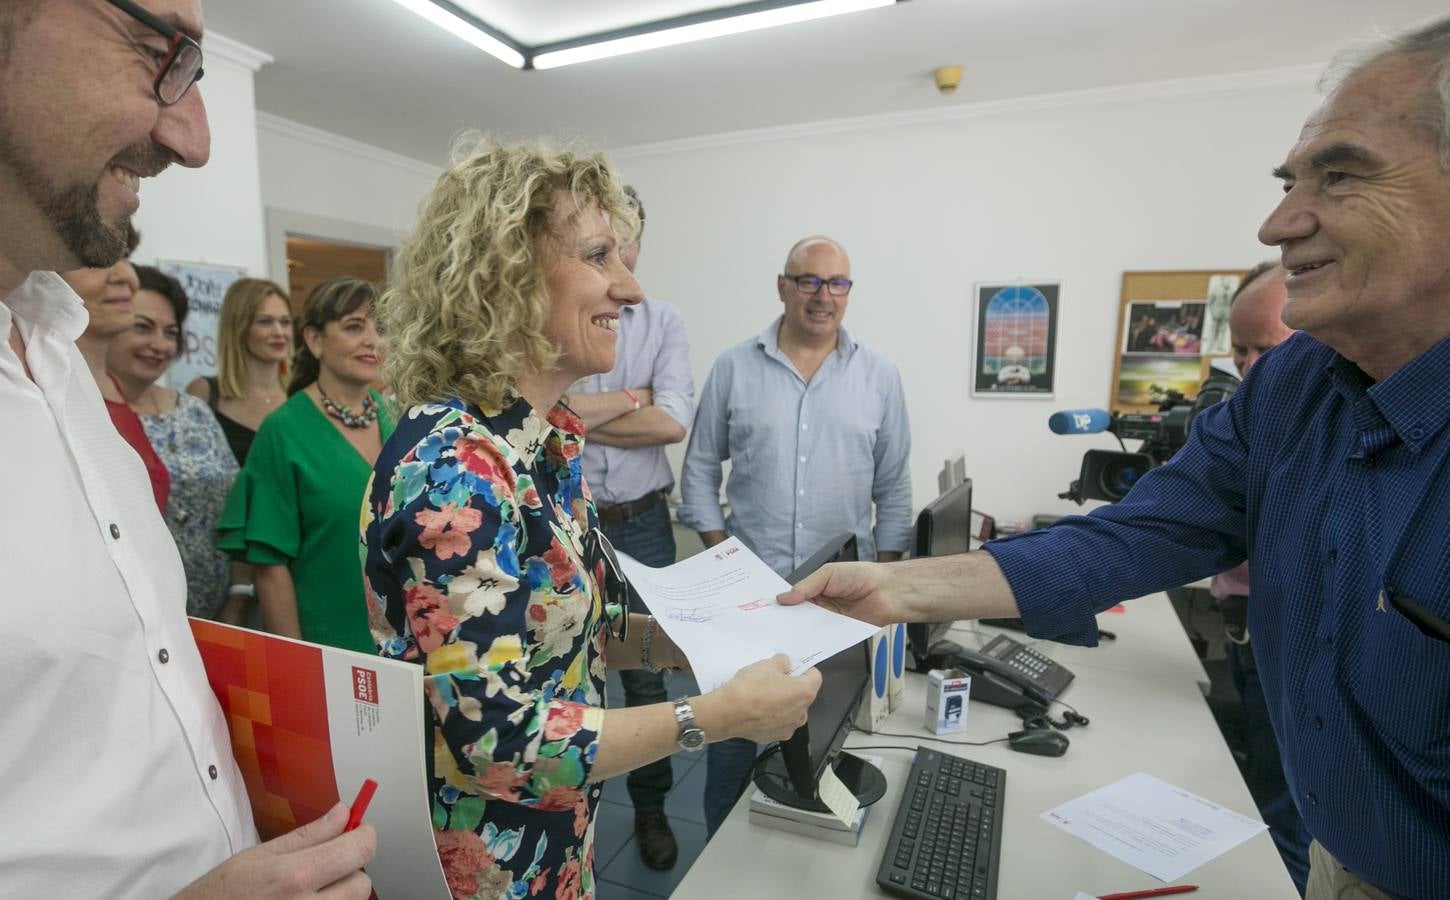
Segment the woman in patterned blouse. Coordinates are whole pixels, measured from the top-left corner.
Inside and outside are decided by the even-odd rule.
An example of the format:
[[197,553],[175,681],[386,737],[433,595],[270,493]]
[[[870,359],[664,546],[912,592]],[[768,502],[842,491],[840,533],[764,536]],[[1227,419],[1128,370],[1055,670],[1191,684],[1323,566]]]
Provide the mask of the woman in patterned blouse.
[[[593,819],[602,780],[674,752],[679,732],[671,703],[604,711],[604,664],[620,669],[683,664],[672,642],[644,616],[633,615],[622,639],[610,620],[628,613],[603,591],[605,564],[595,531],[597,516],[581,474],[582,424],[561,399],[579,378],[613,368],[619,309],[642,299],[640,288],[619,257],[620,236],[627,240],[636,225],[616,177],[604,158],[482,142],[464,148],[424,203],[417,230],[397,257],[394,286],[379,303],[379,317],[391,347],[383,376],[407,410],[379,456],[365,512],[364,553],[369,606],[383,654],[424,664],[426,692],[433,714],[431,802],[436,840],[452,892],[456,898],[546,897],[555,900],[593,896]],[[819,674],[788,677],[785,656],[748,666],[717,691],[689,700],[708,741],[736,735],[783,740],[801,723],[819,684]]]
[[170,475],[171,491],[164,518],[182,556],[188,585],[187,614],[240,624],[247,606],[245,595],[229,592],[229,584],[250,584],[250,567],[232,563],[214,545],[214,529],[239,468],[220,426],[203,400],[156,383],[181,351],[182,327],[188,308],[188,298],[177,280],[153,267],[136,265],[139,287],[132,299],[132,327],[111,341],[106,362],[139,416],[146,435]]

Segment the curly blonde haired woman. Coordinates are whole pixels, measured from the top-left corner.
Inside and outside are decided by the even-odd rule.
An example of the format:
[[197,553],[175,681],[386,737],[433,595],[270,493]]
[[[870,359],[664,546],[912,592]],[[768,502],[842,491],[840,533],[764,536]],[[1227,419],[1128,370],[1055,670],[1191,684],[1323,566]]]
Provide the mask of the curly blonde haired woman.
[[[604,597],[606,553],[597,537],[597,516],[579,466],[584,427],[561,398],[579,378],[613,368],[619,309],[642,299],[639,287],[619,256],[636,225],[616,176],[603,157],[482,141],[464,145],[423,205],[417,231],[397,256],[394,287],[379,302],[379,319],[391,345],[384,375],[407,410],[379,456],[365,515],[365,579],[383,654],[424,664],[434,729],[431,798],[437,843],[454,897],[593,897],[593,819],[602,780],[687,747],[734,736],[784,739],[801,723],[819,685],[818,672],[789,677],[783,655],[753,664],[715,691],[682,701],[681,716],[667,703],[604,711],[604,658],[613,668],[657,668],[683,664],[670,640],[646,616],[624,614],[616,592]],[[610,620],[636,620],[611,633]]]

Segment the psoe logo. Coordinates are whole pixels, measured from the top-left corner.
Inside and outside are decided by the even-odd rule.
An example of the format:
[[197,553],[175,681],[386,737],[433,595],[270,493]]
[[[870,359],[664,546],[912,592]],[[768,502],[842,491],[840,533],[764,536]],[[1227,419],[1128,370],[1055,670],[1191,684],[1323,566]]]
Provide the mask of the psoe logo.
[[352,666],[354,694],[357,701],[375,705],[379,704],[376,672],[372,670],[354,666]]

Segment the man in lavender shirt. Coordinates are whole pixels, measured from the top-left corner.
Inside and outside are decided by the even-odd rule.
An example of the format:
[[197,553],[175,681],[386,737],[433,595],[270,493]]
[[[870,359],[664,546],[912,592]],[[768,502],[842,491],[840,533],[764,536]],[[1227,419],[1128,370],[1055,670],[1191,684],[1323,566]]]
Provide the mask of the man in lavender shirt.
[[[676,549],[666,500],[675,483],[663,446],[683,441],[694,411],[694,393],[686,328],[681,314],[671,305],[650,298],[622,309],[614,370],[587,378],[570,396],[570,404],[588,428],[583,460],[584,475],[594,498],[603,531],[613,545],[648,566],[661,567],[675,563]],[[627,788],[635,809],[635,828],[642,860],[653,869],[669,869],[677,861],[677,845],[663,808],[665,797],[673,785],[671,759],[666,757],[628,773]],[[640,669],[620,671],[627,706],[649,705],[667,700],[663,673]],[[621,249],[624,263],[633,272],[638,258],[639,243]],[[639,214],[642,235],[645,212],[634,189],[624,188]]]

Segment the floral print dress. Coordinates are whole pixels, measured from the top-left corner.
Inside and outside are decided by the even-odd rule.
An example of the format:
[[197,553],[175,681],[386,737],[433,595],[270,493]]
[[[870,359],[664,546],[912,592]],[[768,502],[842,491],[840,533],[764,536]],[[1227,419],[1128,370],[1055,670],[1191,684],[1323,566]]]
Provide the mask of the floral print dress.
[[203,400],[179,391],[175,407],[158,415],[139,416],[147,438],[170,475],[170,495],[164,518],[181,555],[188,584],[187,615],[212,619],[225,601],[229,582],[229,559],[213,545],[215,529],[239,467],[215,418]]
[[364,511],[363,556],[370,615],[382,655],[419,662],[426,668],[425,692],[433,714],[431,800],[436,842],[454,898],[589,898],[593,896],[593,818],[601,787],[588,781],[603,720],[604,650],[608,621],[622,611],[602,598],[603,563],[594,540],[586,540],[598,523],[581,471],[582,423],[562,404],[542,418],[521,398],[502,411],[486,412],[457,401],[411,408],[379,455]]

